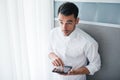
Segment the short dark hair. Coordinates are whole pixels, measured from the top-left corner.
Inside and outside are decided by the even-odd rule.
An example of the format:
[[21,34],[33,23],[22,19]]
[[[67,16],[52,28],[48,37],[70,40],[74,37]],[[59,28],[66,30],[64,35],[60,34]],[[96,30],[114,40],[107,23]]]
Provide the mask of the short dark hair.
[[74,3],[70,2],[66,2],[64,3],[60,6],[58,10],[58,15],[60,13],[66,16],[68,16],[74,14],[74,17],[77,18],[79,10],[78,9],[78,8]]

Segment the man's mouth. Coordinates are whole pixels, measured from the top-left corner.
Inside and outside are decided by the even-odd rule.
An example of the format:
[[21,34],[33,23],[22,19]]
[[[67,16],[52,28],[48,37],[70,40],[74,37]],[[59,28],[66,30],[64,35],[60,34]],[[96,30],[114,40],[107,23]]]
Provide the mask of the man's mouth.
[[63,30],[64,33],[68,33],[70,31],[67,30]]
[[64,35],[67,36],[68,36],[69,32],[68,30],[63,30]]

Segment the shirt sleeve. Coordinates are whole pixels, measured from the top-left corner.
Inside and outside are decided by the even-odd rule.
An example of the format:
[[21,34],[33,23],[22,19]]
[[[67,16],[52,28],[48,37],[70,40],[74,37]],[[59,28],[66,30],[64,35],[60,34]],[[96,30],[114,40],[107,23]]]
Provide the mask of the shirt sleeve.
[[88,59],[89,63],[86,67],[89,71],[90,73],[90,75],[92,75],[100,69],[101,65],[100,54],[99,56],[98,49],[98,44],[96,43],[92,43],[94,44],[90,44],[85,52],[86,55]]

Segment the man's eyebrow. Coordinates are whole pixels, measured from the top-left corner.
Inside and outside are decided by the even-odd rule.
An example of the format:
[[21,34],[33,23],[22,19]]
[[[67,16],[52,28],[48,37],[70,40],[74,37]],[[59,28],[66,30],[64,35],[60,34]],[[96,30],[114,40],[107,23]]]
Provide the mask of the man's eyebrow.
[[61,20],[59,19],[59,21],[63,21]]
[[72,20],[68,20],[67,22],[74,22]]
[[[71,20],[67,20],[67,22],[74,22]],[[58,21],[64,21],[62,20],[58,19],[60,20]]]

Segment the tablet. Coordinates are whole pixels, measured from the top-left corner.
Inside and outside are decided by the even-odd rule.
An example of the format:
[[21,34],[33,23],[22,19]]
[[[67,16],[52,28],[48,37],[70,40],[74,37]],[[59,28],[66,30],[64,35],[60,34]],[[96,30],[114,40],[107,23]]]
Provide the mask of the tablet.
[[59,67],[55,67],[52,71],[53,72],[61,74],[67,74],[72,68],[72,66],[62,66],[64,67],[60,66]]

